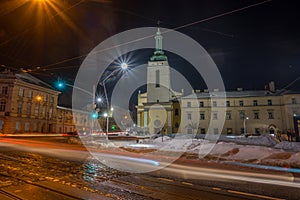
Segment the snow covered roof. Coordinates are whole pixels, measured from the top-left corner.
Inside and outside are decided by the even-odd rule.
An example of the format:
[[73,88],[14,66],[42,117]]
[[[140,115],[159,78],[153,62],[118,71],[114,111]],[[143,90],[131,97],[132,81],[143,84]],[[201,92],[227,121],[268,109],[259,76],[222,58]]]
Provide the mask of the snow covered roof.
[[54,88],[50,85],[43,81],[35,77],[28,73],[20,72],[21,73],[16,72],[13,72],[9,70],[3,70],[5,71],[1,71],[0,76],[1,79],[14,79],[26,82],[27,83],[28,83],[40,86],[46,88],[54,90]]
[[17,73],[19,74],[15,74],[16,79],[29,83],[41,86],[42,87],[44,87],[50,89],[55,89],[52,86],[33,76],[28,73]]
[[219,97],[234,98],[253,97],[273,96],[279,96],[289,94],[300,94],[299,92],[289,91],[277,91],[273,93],[267,90],[247,90],[243,91],[228,91],[224,92],[218,91],[195,93],[182,97],[184,99],[202,98]]

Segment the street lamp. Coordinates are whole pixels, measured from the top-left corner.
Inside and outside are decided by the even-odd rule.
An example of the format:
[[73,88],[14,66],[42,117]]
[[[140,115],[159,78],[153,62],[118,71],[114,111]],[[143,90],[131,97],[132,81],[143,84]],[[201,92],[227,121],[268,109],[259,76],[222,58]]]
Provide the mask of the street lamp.
[[244,117],[243,126],[244,124],[244,132],[245,136],[247,131],[246,130],[246,120],[250,119],[248,118],[250,117]]
[[[96,102],[95,95],[96,91],[96,87],[94,84],[92,89],[93,89],[92,93],[82,88],[69,84],[65,83],[65,82],[60,80],[56,83],[56,87],[60,90],[62,90],[67,86],[74,88],[83,92],[91,96],[92,96],[92,111],[90,118],[91,116],[91,134],[93,134],[94,122],[94,120],[98,118],[98,111],[95,111],[96,105],[95,100]],[[97,102],[99,102],[99,98],[101,103],[101,98],[99,97],[98,99],[97,97]]]
[[[100,82],[100,85],[102,85],[104,89],[105,99],[106,97],[106,102],[107,112],[109,112],[109,108],[110,108],[108,99],[107,90],[105,84],[106,80],[112,76],[115,72],[120,70],[120,68],[116,68],[118,69],[113,70],[109,75]],[[108,113],[106,113],[104,113],[104,118],[106,114],[107,122],[107,124],[106,133],[108,137],[108,131],[109,117]],[[127,70],[128,66],[127,64],[123,62],[120,66],[123,71]],[[113,111],[113,108],[111,108],[111,111]]]
[[98,97],[97,100],[98,103],[101,103],[102,102],[102,98],[100,97]]

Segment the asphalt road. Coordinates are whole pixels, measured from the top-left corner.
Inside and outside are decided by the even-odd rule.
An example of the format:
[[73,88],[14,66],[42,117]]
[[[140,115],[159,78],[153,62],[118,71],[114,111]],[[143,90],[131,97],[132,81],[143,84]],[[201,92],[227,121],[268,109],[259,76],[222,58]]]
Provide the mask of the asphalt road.
[[[243,167],[234,166],[224,163],[208,162],[192,159],[181,158],[174,163],[164,168],[147,173],[140,174],[124,172],[107,167],[87,151],[84,146],[76,144],[66,144],[66,138],[23,139],[5,138],[0,138],[0,199],[97,199],[204,199],[274,199],[300,199],[299,190],[300,186],[294,174],[260,169],[260,170]],[[114,158],[120,166],[131,165],[138,167],[148,167],[149,163],[142,163],[124,158],[126,154],[122,153],[122,159],[118,160],[116,152],[98,150],[97,155],[106,158]],[[128,154],[129,159],[132,154]]]

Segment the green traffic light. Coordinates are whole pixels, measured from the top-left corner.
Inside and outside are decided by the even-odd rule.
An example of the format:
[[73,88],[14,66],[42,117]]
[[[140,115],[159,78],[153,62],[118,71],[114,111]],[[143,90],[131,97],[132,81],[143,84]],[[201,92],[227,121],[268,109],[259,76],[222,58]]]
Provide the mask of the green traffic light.
[[114,126],[113,124],[111,127],[111,130],[115,130],[116,128],[115,124]]
[[91,114],[91,118],[93,119],[97,119],[98,118],[98,114],[94,112]]
[[65,83],[62,81],[58,81],[56,84],[56,88],[60,89],[61,90],[65,88]]

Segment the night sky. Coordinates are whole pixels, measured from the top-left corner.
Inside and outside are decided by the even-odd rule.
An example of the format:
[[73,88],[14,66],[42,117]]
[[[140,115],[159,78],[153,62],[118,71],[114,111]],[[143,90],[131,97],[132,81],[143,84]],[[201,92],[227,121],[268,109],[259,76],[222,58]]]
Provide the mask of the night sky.
[[[101,42],[117,33],[134,28],[156,26],[158,20],[161,20],[160,26],[171,29],[229,12],[251,5],[258,4],[249,8],[192,25],[176,30],[193,38],[209,52],[219,69],[223,78],[227,90],[234,90],[238,87],[249,89],[262,89],[270,81],[275,81],[277,88],[282,88],[300,76],[300,18],[299,5],[294,1],[275,0],[257,4],[264,1],[240,0],[225,1],[205,0],[174,0],[170,1],[166,0],[157,1],[141,0],[137,1],[125,0],[116,1],[112,0],[44,0],[0,0],[0,64],[16,69],[32,69],[32,74],[49,82],[61,77],[72,83],[77,71],[85,56],[96,46]],[[180,71],[182,60],[173,55],[169,55],[169,61],[171,66]],[[140,63],[146,63],[152,51],[146,50],[139,54],[141,59]],[[200,84],[197,77],[192,77],[191,81],[194,88],[206,87]],[[300,80],[289,89],[300,90]],[[186,67],[182,74],[190,74]]]

